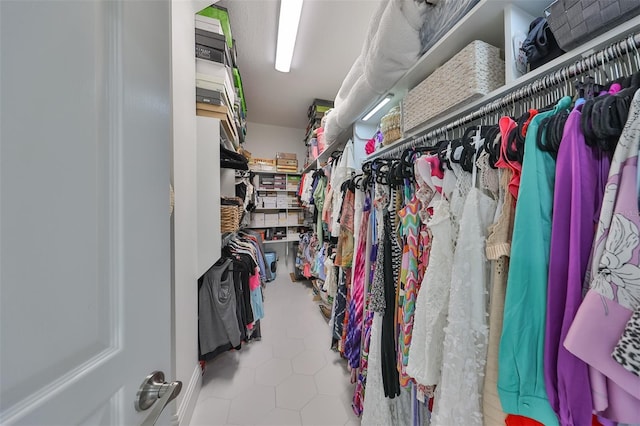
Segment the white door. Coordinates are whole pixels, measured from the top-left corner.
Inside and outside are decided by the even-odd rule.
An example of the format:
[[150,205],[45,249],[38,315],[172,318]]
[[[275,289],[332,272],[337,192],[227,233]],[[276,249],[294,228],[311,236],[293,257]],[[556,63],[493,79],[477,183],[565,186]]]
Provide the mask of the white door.
[[170,5],[168,1],[32,0],[0,0],[0,424],[49,425],[140,425],[150,411],[135,412],[134,397],[145,376],[155,369],[170,373],[170,283],[169,188],[171,116],[170,83]]

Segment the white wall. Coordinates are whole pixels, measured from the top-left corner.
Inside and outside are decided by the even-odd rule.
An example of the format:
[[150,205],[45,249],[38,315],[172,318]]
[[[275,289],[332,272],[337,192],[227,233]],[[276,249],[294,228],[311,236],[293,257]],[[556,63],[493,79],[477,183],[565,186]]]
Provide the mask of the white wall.
[[198,116],[196,120],[197,126],[197,212],[197,264],[196,277],[202,276],[220,258],[222,249],[220,203],[221,190],[220,167],[220,149],[218,144],[212,142],[220,140],[220,120],[214,118]]
[[[292,128],[249,122],[247,124],[247,135],[244,148],[250,152],[254,158],[259,158],[274,159],[277,152],[283,152],[296,153],[299,167],[300,169],[304,164],[307,152],[307,148],[303,140],[305,133],[305,128]],[[287,274],[294,271],[293,257],[291,252],[295,250],[293,244],[289,244],[289,258],[288,267],[285,263],[285,243],[278,243],[265,245],[265,251],[272,251],[277,253],[279,258],[278,274]]]
[[375,124],[369,124],[362,122],[357,122],[354,128],[354,157],[355,163],[359,169],[367,155],[365,150],[365,146],[368,140],[372,138],[376,133],[378,126]]
[[175,192],[174,231],[174,251],[173,348],[173,379],[183,380],[183,389],[177,400],[177,412],[173,420],[174,424],[188,424],[200,389],[197,336],[197,250],[196,141],[195,90],[195,61],[194,54],[195,34],[194,13],[216,1],[188,0],[172,0],[172,62],[173,118],[173,181]]
[[304,143],[305,128],[292,128],[247,122],[247,135],[244,147],[247,150],[256,158],[261,158],[274,159],[277,152],[285,152],[296,153],[299,167],[304,165],[307,149]]

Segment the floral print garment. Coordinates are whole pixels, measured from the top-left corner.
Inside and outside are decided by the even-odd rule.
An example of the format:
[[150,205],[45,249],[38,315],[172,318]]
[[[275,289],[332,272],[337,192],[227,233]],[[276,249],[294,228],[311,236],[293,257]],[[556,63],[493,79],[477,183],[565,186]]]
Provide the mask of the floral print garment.
[[[606,412],[608,418],[623,423],[640,423],[640,379],[615,362],[611,355],[633,312],[640,307],[640,216],[637,201],[638,150],[640,146],[640,92],[636,92],[630,108],[627,122],[617,145],[611,165],[593,247],[591,268],[587,277],[590,282],[590,287],[578,311],[565,340],[564,345],[570,352],[590,365],[591,391],[594,407],[597,412]],[[596,332],[599,327],[605,334]]]
[[606,188],[596,236],[594,259],[591,272],[593,278],[591,288],[607,298],[615,301],[632,311],[640,305],[640,220],[637,203],[637,189],[638,150],[640,143],[640,93],[636,92],[625,129],[616,148]]

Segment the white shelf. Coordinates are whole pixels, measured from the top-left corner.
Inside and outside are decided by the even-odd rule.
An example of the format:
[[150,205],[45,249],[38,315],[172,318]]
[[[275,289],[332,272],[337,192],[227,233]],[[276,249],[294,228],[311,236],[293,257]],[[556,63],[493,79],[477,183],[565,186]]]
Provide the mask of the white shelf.
[[269,208],[259,207],[261,208],[257,208],[253,211],[258,212],[264,211],[283,210],[289,210],[298,211],[305,210],[301,207],[279,207]]
[[296,190],[290,190],[276,189],[272,189],[256,188],[256,191],[267,192],[297,192],[297,188]]
[[[378,157],[387,152],[392,150],[419,135],[447,124],[458,118],[477,110],[483,105],[500,98],[508,93],[526,85],[546,74],[551,73],[559,69],[572,64],[578,60],[589,55],[626,35],[640,30],[640,16],[637,16],[613,29],[591,40],[534,70],[506,84],[478,100],[466,103],[451,111],[442,114],[428,121],[406,133],[402,139],[367,156],[364,161],[369,161]],[[409,84],[413,82],[418,69],[428,70],[432,68],[430,63],[424,64],[433,50],[438,48],[438,43],[426,53],[398,84],[402,87],[412,88]],[[497,0],[483,0],[466,17],[470,19],[473,12],[480,13],[483,17],[489,9],[484,10],[495,3],[502,3]],[[451,30],[463,31],[465,19]],[[465,34],[448,34],[444,37],[446,38],[450,36],[457,41]],[[522,4],[523,0],[514,0],[514,4],[528,11]],[[478,39],[478,37],[468,33],[466,37],[470,39]]]
[[302,227],[306,225],[298,224],[288,224],[286,225],[275,225],[255,226],[247,226],[244,228],[249,229],[256,229],[275,228],[287,228]]
[[398,105],[409,91],[474,40],[481,40],[497,47],[504,48],[504,31],[503,18],[505,6],[512,3],[529,10],[533,8],[542,11],[552,0],[482,0],[475,6],[420,58],[388,91],[372,101],[365,111],[369,110],[389,93],[394,94],[389,103],[368,120],[368,122],[379,123],[381,118],[388,113],[390,109]]
[[353,125],[348,128],[339,136],[335,142],[327,146],[325,150],[314,160],[301,171],[302,174],[305,174],[310,171],[322,167],[327,161],[333,152],[341,150],[346,146],[347,142],[353,138],[354,127]]
[[270,171],[256,170],[250,169],[250,171],[256,174],[264,174],[273,175],[278,174],[282,175],[301,176],[301,174],[300,173],[276,171]]
[[294,238],[296,239],[288,239],[290,238],[279,240],[268,240],[262,242],[265,244],[286,243],[293,242],[297,242],[299,241],[299,237]]

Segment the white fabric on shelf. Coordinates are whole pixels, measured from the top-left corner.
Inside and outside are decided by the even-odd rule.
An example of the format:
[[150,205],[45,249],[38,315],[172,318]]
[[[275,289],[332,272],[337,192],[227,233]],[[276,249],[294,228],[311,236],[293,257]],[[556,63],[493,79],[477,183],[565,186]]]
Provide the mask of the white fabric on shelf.
[[328,144],[333,143],[343,131],[349,127],[372,103],[391,88],[418,59],[421,46],[419,35],[428,7],[425,2],[410,0],[391,0],[387,2],[382,2],[372,18],[361,53],[346,76],[336,97],[333,110],[328,114],[325,130],[325,138]]

